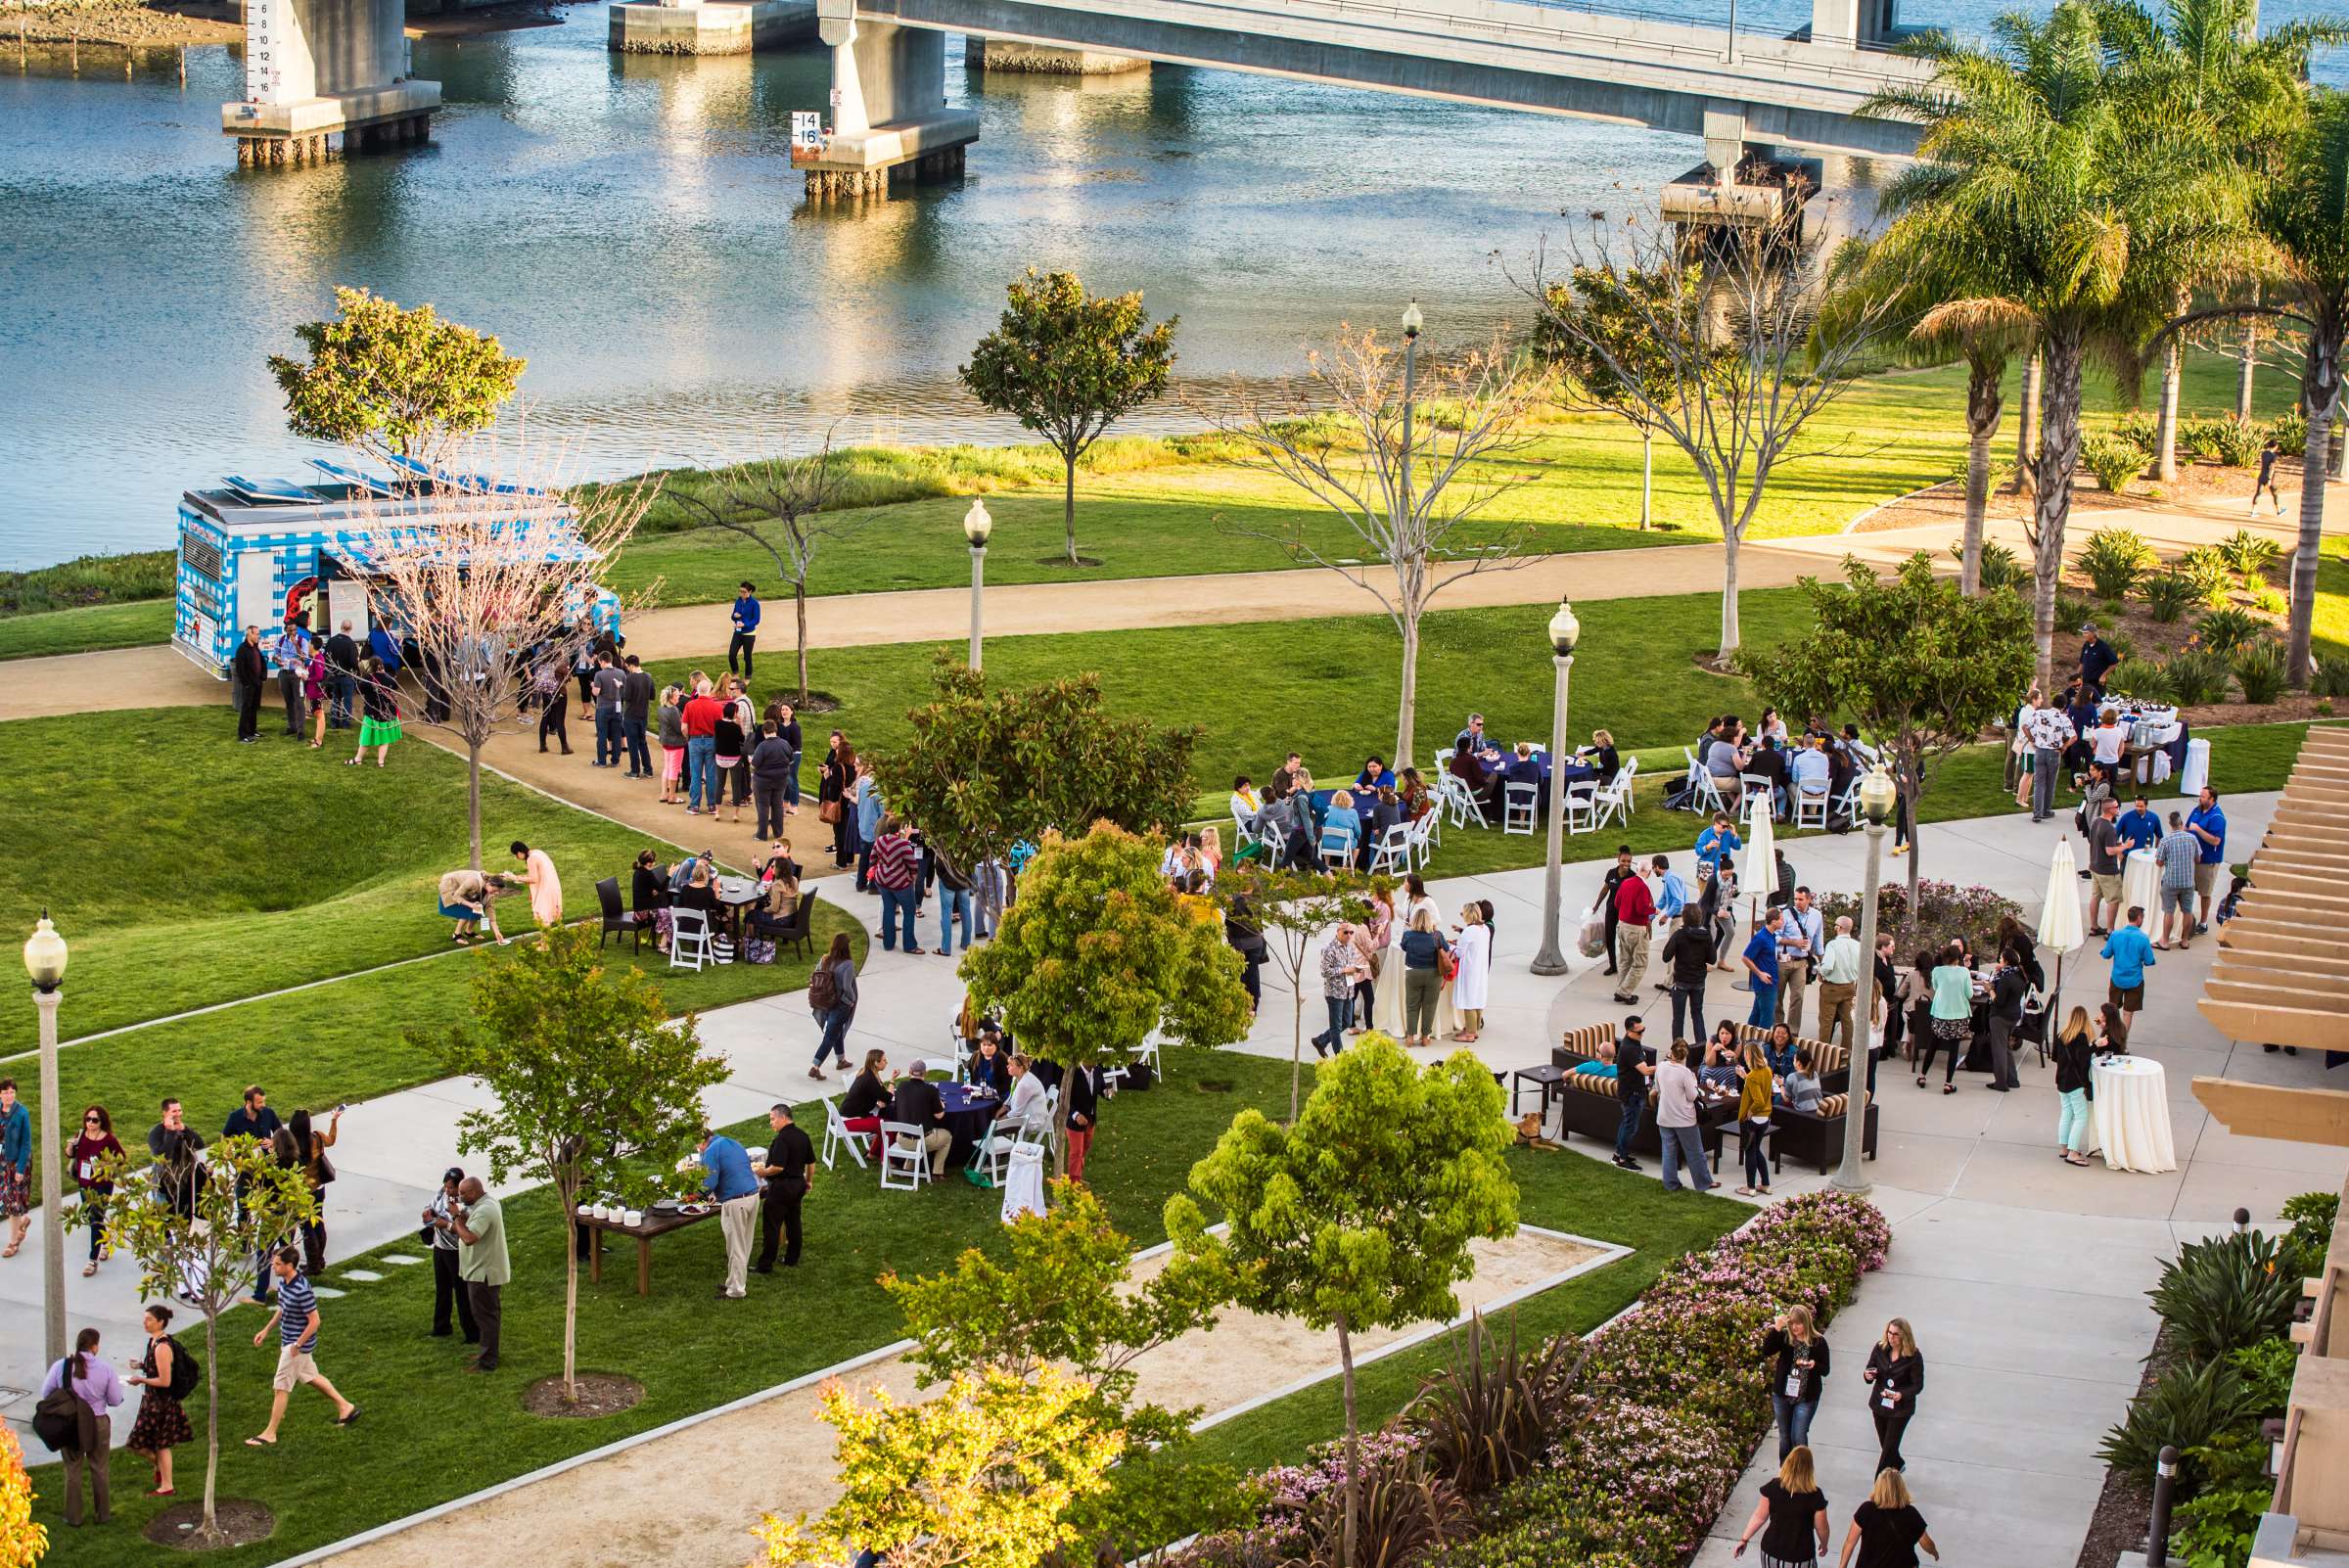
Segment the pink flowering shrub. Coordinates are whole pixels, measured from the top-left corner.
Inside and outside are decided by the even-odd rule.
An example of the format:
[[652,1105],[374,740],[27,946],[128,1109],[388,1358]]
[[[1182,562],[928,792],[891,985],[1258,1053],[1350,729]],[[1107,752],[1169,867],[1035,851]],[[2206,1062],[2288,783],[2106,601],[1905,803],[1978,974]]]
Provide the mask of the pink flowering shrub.
[[[1780,1201],[1712,1248],[1673,1261],[1630,1312],[1595,1333],[1571,1417],[1533,1476],[1485,1498],[1447,1544],[1395,1568],[1671,1568],[1689,1559],[1727,1498],[1771,1415],[1759,1347],[1770,1319],[1795,1305],[1808,1305],[1823,1322],[1853,1297],[1862,1274],[1882,1267],[1890,1244],[1890,1227],[1871,1204],[1837,1194],[1819,1193]],[[1316,1498],[1343,1484],[1343,1453],[1330,1444],[1313,1451],[1306,1464],[1268,1470],[1257,1479],[1264,1498],[1258,1525],[1199,1542],[1169,1559],[1175,1568],[1276,1564],[1303,1554],[1302,1517]],[[1364,1441],[1367,1468],[1380,1471],[1416,1452],[1419,1438],[1399,1421]]]

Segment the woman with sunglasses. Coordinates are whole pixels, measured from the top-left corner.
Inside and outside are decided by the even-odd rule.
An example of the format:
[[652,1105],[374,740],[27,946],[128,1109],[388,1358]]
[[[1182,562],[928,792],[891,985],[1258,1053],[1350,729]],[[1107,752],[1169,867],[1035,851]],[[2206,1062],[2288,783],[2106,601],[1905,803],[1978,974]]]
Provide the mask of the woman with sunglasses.
[[103,1246],[104,1209],[114,1190],[114,1182],[101,1178],[111,1160],[120,1160],[124,1149],[113,1130],[110,1112],[100,1103],[85,1107],[81,1128],[69,1152],[71,1173],[83,1196],[89,1231],[88,1260],[83,1270],[84,1276],[94,1275],[109,1250]]

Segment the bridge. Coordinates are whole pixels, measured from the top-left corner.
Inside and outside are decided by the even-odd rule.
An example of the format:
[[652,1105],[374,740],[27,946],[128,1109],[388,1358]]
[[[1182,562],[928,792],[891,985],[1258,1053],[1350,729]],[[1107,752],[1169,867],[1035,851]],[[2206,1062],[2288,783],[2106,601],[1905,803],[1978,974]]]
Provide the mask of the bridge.
[[1873,94],[1926,79],[1925,65],[1889,49],[1899,34],[1892,0],[1813,0],[1812,23],[1792,38],[1579,11],[1516,0],[817,0],[820,36],[834,50],[834,124],[822,157],[809,161],[811,194],[873,191],[892,167],[930,167],[977,138],[977,115],[944,106],[943,32],[1115,54],[1605,121],[1703,137],[1708,163],[1727,176],[1749,146],[1775,146],[1812,154],[1900,158],[1914,152],[1914,125],[1862,113]]

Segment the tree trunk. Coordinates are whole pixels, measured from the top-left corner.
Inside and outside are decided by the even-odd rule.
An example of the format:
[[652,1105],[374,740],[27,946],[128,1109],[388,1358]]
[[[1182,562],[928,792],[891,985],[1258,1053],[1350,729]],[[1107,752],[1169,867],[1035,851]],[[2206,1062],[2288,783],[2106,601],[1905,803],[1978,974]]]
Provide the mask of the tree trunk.
[[1921,790],[1921,764],[1915,755],[1911,752],[1900,755],[1897,765],[1903,776],[1900,780],[1901,796],[1897,808],[1906,814],[1909,846],[1908,863],[1908,929],[1913,931],[1918,903],[1921,857],[1921,849],[1918,842],[1918,807]]
[[566,1404],[576,1404],[576,1365],[578,1268],[576,1214],[577,1190],[576,1184],[559,1197],[567,1220],[564,1250],[566,1260],[566,1290],[563,1358],[564,1398]]
[[1961,592],[1970,597],[1980,593],[1982,549],[1990,471],[1990,448],[2002,412],[2001,385],[2004,369],[2004,356],[1997,359],[1977,358],[1971,361],[1967,397],[1967,419],[1969,441],[1961,561]]
[[[2258,336],[2256,319],[2245,319],[2243,329],[2236,399],[2236,420],[2247,423],[2252,417]],[[2255,285],[2253,302],[2259,302],[2260,291]]]
[[1074,527],[1074,500],[1076,457],[1064,456],[1064,535],[1067,564],[1072,568],[1079,567],[1080,563]]
[[2035,466],[2034,515],[2036,528],[2034,626],[2037,649],[2036,678],[2044,689],[2054,690],[2052,657],[2055,600],[2062,570],[2071,483],[2079,455],[2083,330],[2077,322],[2067,322],[2050,334],[2046,342],[2042,444]]
[[805,576],[794,580],[795,613],[796,617],[798,696],[799,705],[804,707],[808,701],[806,594]]
[[1360,1448],[1358,1418],[1356,1370],[1351,1348],[1350,1326],[1347,1314],[1339,1313],[1335,1321],[1340,1347],[1343,1380],[1343,1398],[1347,1445],[1345,1515],[1342,1532],[1340,1568],[1352,1568],[1356,1554],[1359,1487],[1359,1471]]
[[1302,1062],[1303,967],[1302,958],[1292,978],[1293,1017],[1292,1082],[1288,1124],[1293,1127],[1300,1117]]
[[2015,493],[2029,493],[2033,484],[2033,469],[2042,412],[2043,364],[2041,355],[2035,352],[2028,360],[2023,373],[2018,421],[2014,488]]
[[2287,625],[2287,678],[2293,687],[2306,687],[2313,673],[2312,642],[2314,610],[2327,487],[2322,469],[2322,455],[2327,447],[2341,396],[2340,363],[2344,346],[2337,332],[2310,345],[2302,397],[2308,423],[2303,458],[2298,537],[2292,560]]
[[1403,647],[1401,690],[1395,757],[1397,769],[1410,764],[1413,756],[1415,696],[1420,634],[1418,609],[1407,602],[1401,615]]
[[[468,734],[468,820],[471,869],[481,871],[483,867],[481,817],[481,801],[482,742]],[[558,693],[556,700],[567,701],[567,694]]]
[[[2174,483],[2177,477],[2176,444],[2182,365],[2182,347],[2179,334],[2171,333],[2166,342],[2157,427],[2154,478],[2160,483]],[[2182,314],[2190,304],[2190,297],[2182,290],[2176,305]]]
[[1720,638],[1720,658],[1726,664],[1740,644],[1739,606],[1739,555],[1740,541],[1737,529],[1725,529],[1724,585],[1721,612]]
[[1652,468],[1653,437],[1651,428],[1643,424],[1640,428],[1642,437],[1642,482],[1640,527],[1641,531],[1650,530],[1652,515]]
[[214,1310],[206,1314],[207,1440],[207,1467],[204,1487],[200,1535],[207,1539],[217,1538],[219,1532],[216,1519],[216,1488],[219,1453],[219,1419],[217,1325],[218,1312]]

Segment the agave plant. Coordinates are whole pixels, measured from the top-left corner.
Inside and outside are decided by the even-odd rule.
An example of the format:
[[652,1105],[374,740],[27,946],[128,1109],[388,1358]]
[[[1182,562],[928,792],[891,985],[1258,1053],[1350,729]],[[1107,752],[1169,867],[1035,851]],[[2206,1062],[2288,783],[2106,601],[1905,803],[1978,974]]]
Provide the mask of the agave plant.
[[2260,705],[2274,703],[2281,696],[2287,683],[2287,669],[2282,648],[2271,639],[2261,638],[2244,645],[2234,653],[2232,663],[2233,673],[2246,703]]
[[2270,537],[2245,530],[2238,530],[2213,547],[2233,572],[2244,575],[2263,574],[2282,556],[2282,548]]
[[2201,645],[2221,654],[2230,655],[2251,643],[2264,634],[2266,627],[2259,618],[2247,611],[2232,606],[2206,612],[2195,624],[2196,637]]
[[2198,1365],[2180,1365],[2168,1371],[2132,1403],[2125,1420],[2109,1429],[2096,1455],[2110,1467],[2145,1478],[2151,1477],[2162,1448],[2174,1444],[2182,1453],[2206,1444],[2216,1433],[2252,1412],[2249,1394],[2240,1372],[2221,1359]]
[[1453,1344],[1451,1367],[1428,1382],[1405,1410],[1405,1419],[1422,1433],[1421,1455],[1461,1497],[1478,1497],[1532,1474],[1558,1439],[1589,1351],[1573,1336],[1561,1334],[1528,1356],[1521,1352],[1513,1319],[1505,1339],[1496,1343],[1480,1313]]
[[2106,675],[2106,688],[2113,693],[2145,702],[2166,703],[2174,699],[2163,667],[2156,663],[2141,659],[2126,659],[2112,668]]
[[2053,623],[2056,631],[2063,636],[2077,636],[2091,622],[2093,613],[2091,604],[2085,599],[2069,594],[2057,596],[2053,609]]
[[2319,659],[2314,662],[2310,690],[2313,695],[2321,698],[2349,697],[2349,657],[2331,656]]
[[2184,1246],[2178,1258],[2165,1265],[2160,1279],[2147,1293],[2167,1328],[2168,1342],[2178,1354],[2197,1364],[2220,1360],[2233,1351],[2285,1331],[2301,1292],[2301,1277],[2285,1267],[2279,1243],[2259,1230],[2248,1230]]
[[2161,666],[2160,679],[2167,689],[2171,700],[2183,707],[2206,706],[2224,701],[2229,693],[2231,670],[2225,656],[2206,648],[2187,648]]
[[[1982,546],[1981,584],[1984,591],[2019,590],[2031,581],[2031,573],[2011,548],[1996,541],[1988,541]],[[1957,551],[1961,555],[1961,545]]]
[[2202,601],[2213,606],[2225,605],[2234,581],[2233,569],[2215,546],[2204,545],[2190,550],[2177,562],[2176,569],[2193,582]]
[[2158,623],[2169,623],[2177,622],[2188,608],[2204,600],[2204,590],[2187,574],[2173,568],[2147,576],[2142,583],[2142,596],[2153,619]]
[[2081,443],[2080,461],[2097,480],[2101,488],[2107,492],[2118,493],[2142,473],[2148,457],[2143,449],[2131,442],[2113,437],[2092,437]]
[[2088,577],[2097,597],[2108,600],[2122,599],[2133,590],[2154,563],[2154,553],[2142,536],[2126,528],[2103,528],[2093,532],[2077,560],[2078,569]]

